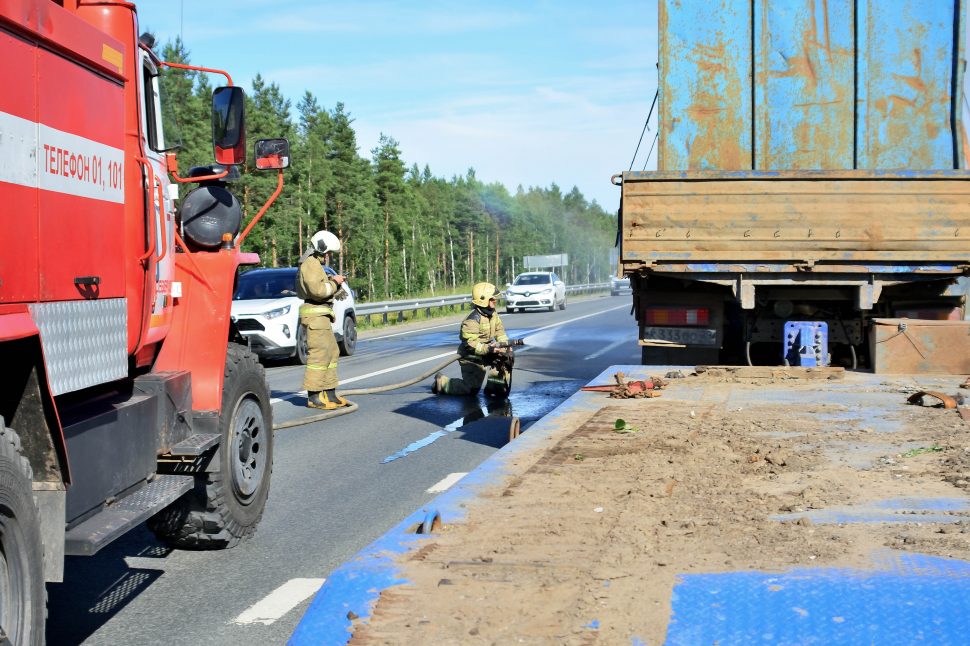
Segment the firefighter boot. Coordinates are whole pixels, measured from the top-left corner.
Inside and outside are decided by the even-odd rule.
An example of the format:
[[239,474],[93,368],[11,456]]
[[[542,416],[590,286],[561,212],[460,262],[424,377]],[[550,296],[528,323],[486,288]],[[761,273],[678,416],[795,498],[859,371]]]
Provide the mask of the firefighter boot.
[[447,384],[448,378],[439,372],[435,375],[434,382],[432,386],[432,393],[437,394],[446,394]]
[[344,407],[350,405],[348,401],[342,397],[336,394],[335,389],[330,389],[323,392],[322,399],[330,403],[336,404],[336,407]]
[[307,400],[307,407],[316,408],[326,410],[333,410],[339,408],[339,404],[330,401],[327,397],[326,393],[316,392],[309,392]]

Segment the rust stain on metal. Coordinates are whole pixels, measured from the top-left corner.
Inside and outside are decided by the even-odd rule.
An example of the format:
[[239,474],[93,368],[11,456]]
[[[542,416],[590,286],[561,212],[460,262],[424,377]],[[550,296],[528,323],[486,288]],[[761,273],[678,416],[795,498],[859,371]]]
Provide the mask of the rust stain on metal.
[[874,326],[870,336],[870,353],[872,357],[874,371],[878,374],[970,374],[970,322],[964,321],[905,319],[873,319]]
[[922,55],[919,49],[914,49],[913,52],[914,65],[917,72],[916,75],[908,76],[894,74],[893,76],[906,84],[919,93],[927,93],[927,87],[922,78]]
[[[819,26],[814,9],[806,13],[808,17],[801,32],[795,39],[800,45],[795,52],[778,50],[772,39],[773,27],[769,22],[770,2],[762,0],[760,40],[756,52],[759,85],[765,94],[780,94],[794,98],[789,108],[773,106],[771,101],[760,101],[756,108],[758,145],[757,168],[826,169],[850,168],[852,164],[854,94],[852,69],[854,52],[849,48],[833,45],[828,3],[821,2],[823,24]],[[772,68],[772,57],[778,55],[784,60],[784,68]],[[780,86],[772,80],[788,80]]]
[[614,384],[584,386],[579,390],[590,392],[607,392],[610,398],[619,399],[642,398],[651,398],[661,396],[658,391],[666,387],[666,381],[658,377],[651,377],[647,380],[626,381],[624,373],[619,372],[614,374]]
[[[737,139],[732,135],[734,127],[725,127],[725,123],[733,123],[739,119],[737,112],[741,107],[740,86],[729,82],[725,82],[724,75],[727,69],[724,60],[727,54],[724,41],[697,45],[690,54],[699,73],[692,83],[690,94],[692,101],[686,112],[696,126],[696,136],[688,143],[688,171],[712,167],[728,169],[741,169],[751,166],[742,162],[743,152]],[[717,94],[718,87],[726,88],[726,94]]]
[[[870,78],[883,79],[883,83],[873,82],[866,87],[873,93],[866,99],[871,108],[866,119],[869,124],[864,144],[868,167],[889,168],[929,169],[941,167],[938,137],[943,129],[948,127],[951,94],[949,77],[941,78],[938,71],[934,75],[932,58],[942,56],[945,52],[926,51],[917,45],[888,57],[869,55]],[[927,25],[913,24],[900,35],[903,40],[910,43],[928,43]],[[912,74],[900,73],[896,70],[912,70]]]
[[925,406],[925,398],[928,397],[938,400],[944,409],[953,409],[957,407],[957,402],[953,397],[936,391],[920,391],[913,394],[907,398],[908,403],[916,405]]

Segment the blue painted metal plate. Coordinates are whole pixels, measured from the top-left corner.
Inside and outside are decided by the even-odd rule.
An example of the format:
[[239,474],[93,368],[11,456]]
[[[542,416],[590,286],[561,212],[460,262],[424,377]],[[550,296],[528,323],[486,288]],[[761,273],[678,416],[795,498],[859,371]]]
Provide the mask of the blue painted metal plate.
[[839,645],[880,644],[966,644],[970,633],[970,563],[918,554],[893,553],[881,556],[871,569],[845,569],[823,568],[795,569],[783,573],[743,572],[684,576],[672,594],[672,614],[666,641],[667,646],[717,644],[721,646],[761,644]]
[[752,168],[751,103],[752,91],[750,61],[752,25],[750,4],[726,0],[711,0],[707,2],[681,2],[674,0],[660,0],[660,118],[662,129],[658,158],[658,168],[683,170],[724,169],[738,170]]
[[960,136],[962,126],[964,3],[960,2],[919,0],[710,0],[706,1],[660,0],[660,137],[658,168],[662,170],[815,169],[950,169],[963,167]]
[[959,167],[959,136],[955,136],[950,125],[956,125],[958,134],[962,110],[960,105],[963,89],[961,62],[963,34],[962,1],[857,0],[859,31],[857,60],[858,84],[857,168],[939,169]]
[[754,3],[755,55],[755,122],[756,142],[755,167],[761,169],[850,169],[854,167],[855,62],[854,57],[853,0],[816,0],[812,2],[758,2]]

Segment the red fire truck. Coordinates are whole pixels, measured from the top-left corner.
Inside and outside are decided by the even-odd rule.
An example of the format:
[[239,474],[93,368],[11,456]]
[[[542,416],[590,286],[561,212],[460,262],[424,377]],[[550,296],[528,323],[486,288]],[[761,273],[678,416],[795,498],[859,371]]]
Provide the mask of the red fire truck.
[[[164,138],[159,78],[171,64],[160,61],[139,35],[135,6],[122,0],[0,0],[0,311],[0,643],[27,644],[44,643],[46,581],[61,581],[65,555],[90,555],[143,521],[173,546],[199,549],[231,547],[254,532],[268,497],[273,460],[272,413],[264,371],[234,329],[229,316],[233,284],[240,266],[259,262],[257,255],[240,251],[242,241],[282,189],[289,153],[285,139],[256,141],[256,168],[277,170],[277,189],[240,234],[243,213],[227,182],[246,155],[243,91],[229,82],[213,92],[214,165],[181,175]],[[176,205],[179,182],[193,187]]]

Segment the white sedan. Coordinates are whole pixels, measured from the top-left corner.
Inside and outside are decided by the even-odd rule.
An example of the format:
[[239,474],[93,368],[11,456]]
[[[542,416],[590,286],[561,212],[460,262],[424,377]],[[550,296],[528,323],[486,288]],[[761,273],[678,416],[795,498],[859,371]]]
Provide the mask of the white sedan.
[[508,283],[505,293],[506,311],[511,312],[528,309],[547,309],[552,312],[557,308],[564,310],[566,305],[565,285],[554,272],[530,272],[520,274],[516,277],[513,283]]
[[[306,331],[299,322],[299,308],[304,302],[296,296],[295,287],[298,267],[255,269],[239,274],[231,308],[231,318],[240,334],[247,339],[253,352],[262,357],[294,357],[301,363],[306,364]],[[356,347],[357,336],[355,306],[353,291],[345,284],[348,295],[345,299],[334,301],[334,333],[342,355],[352,355]],[[324,267],[329,275],[336,274],[330,267]]]

